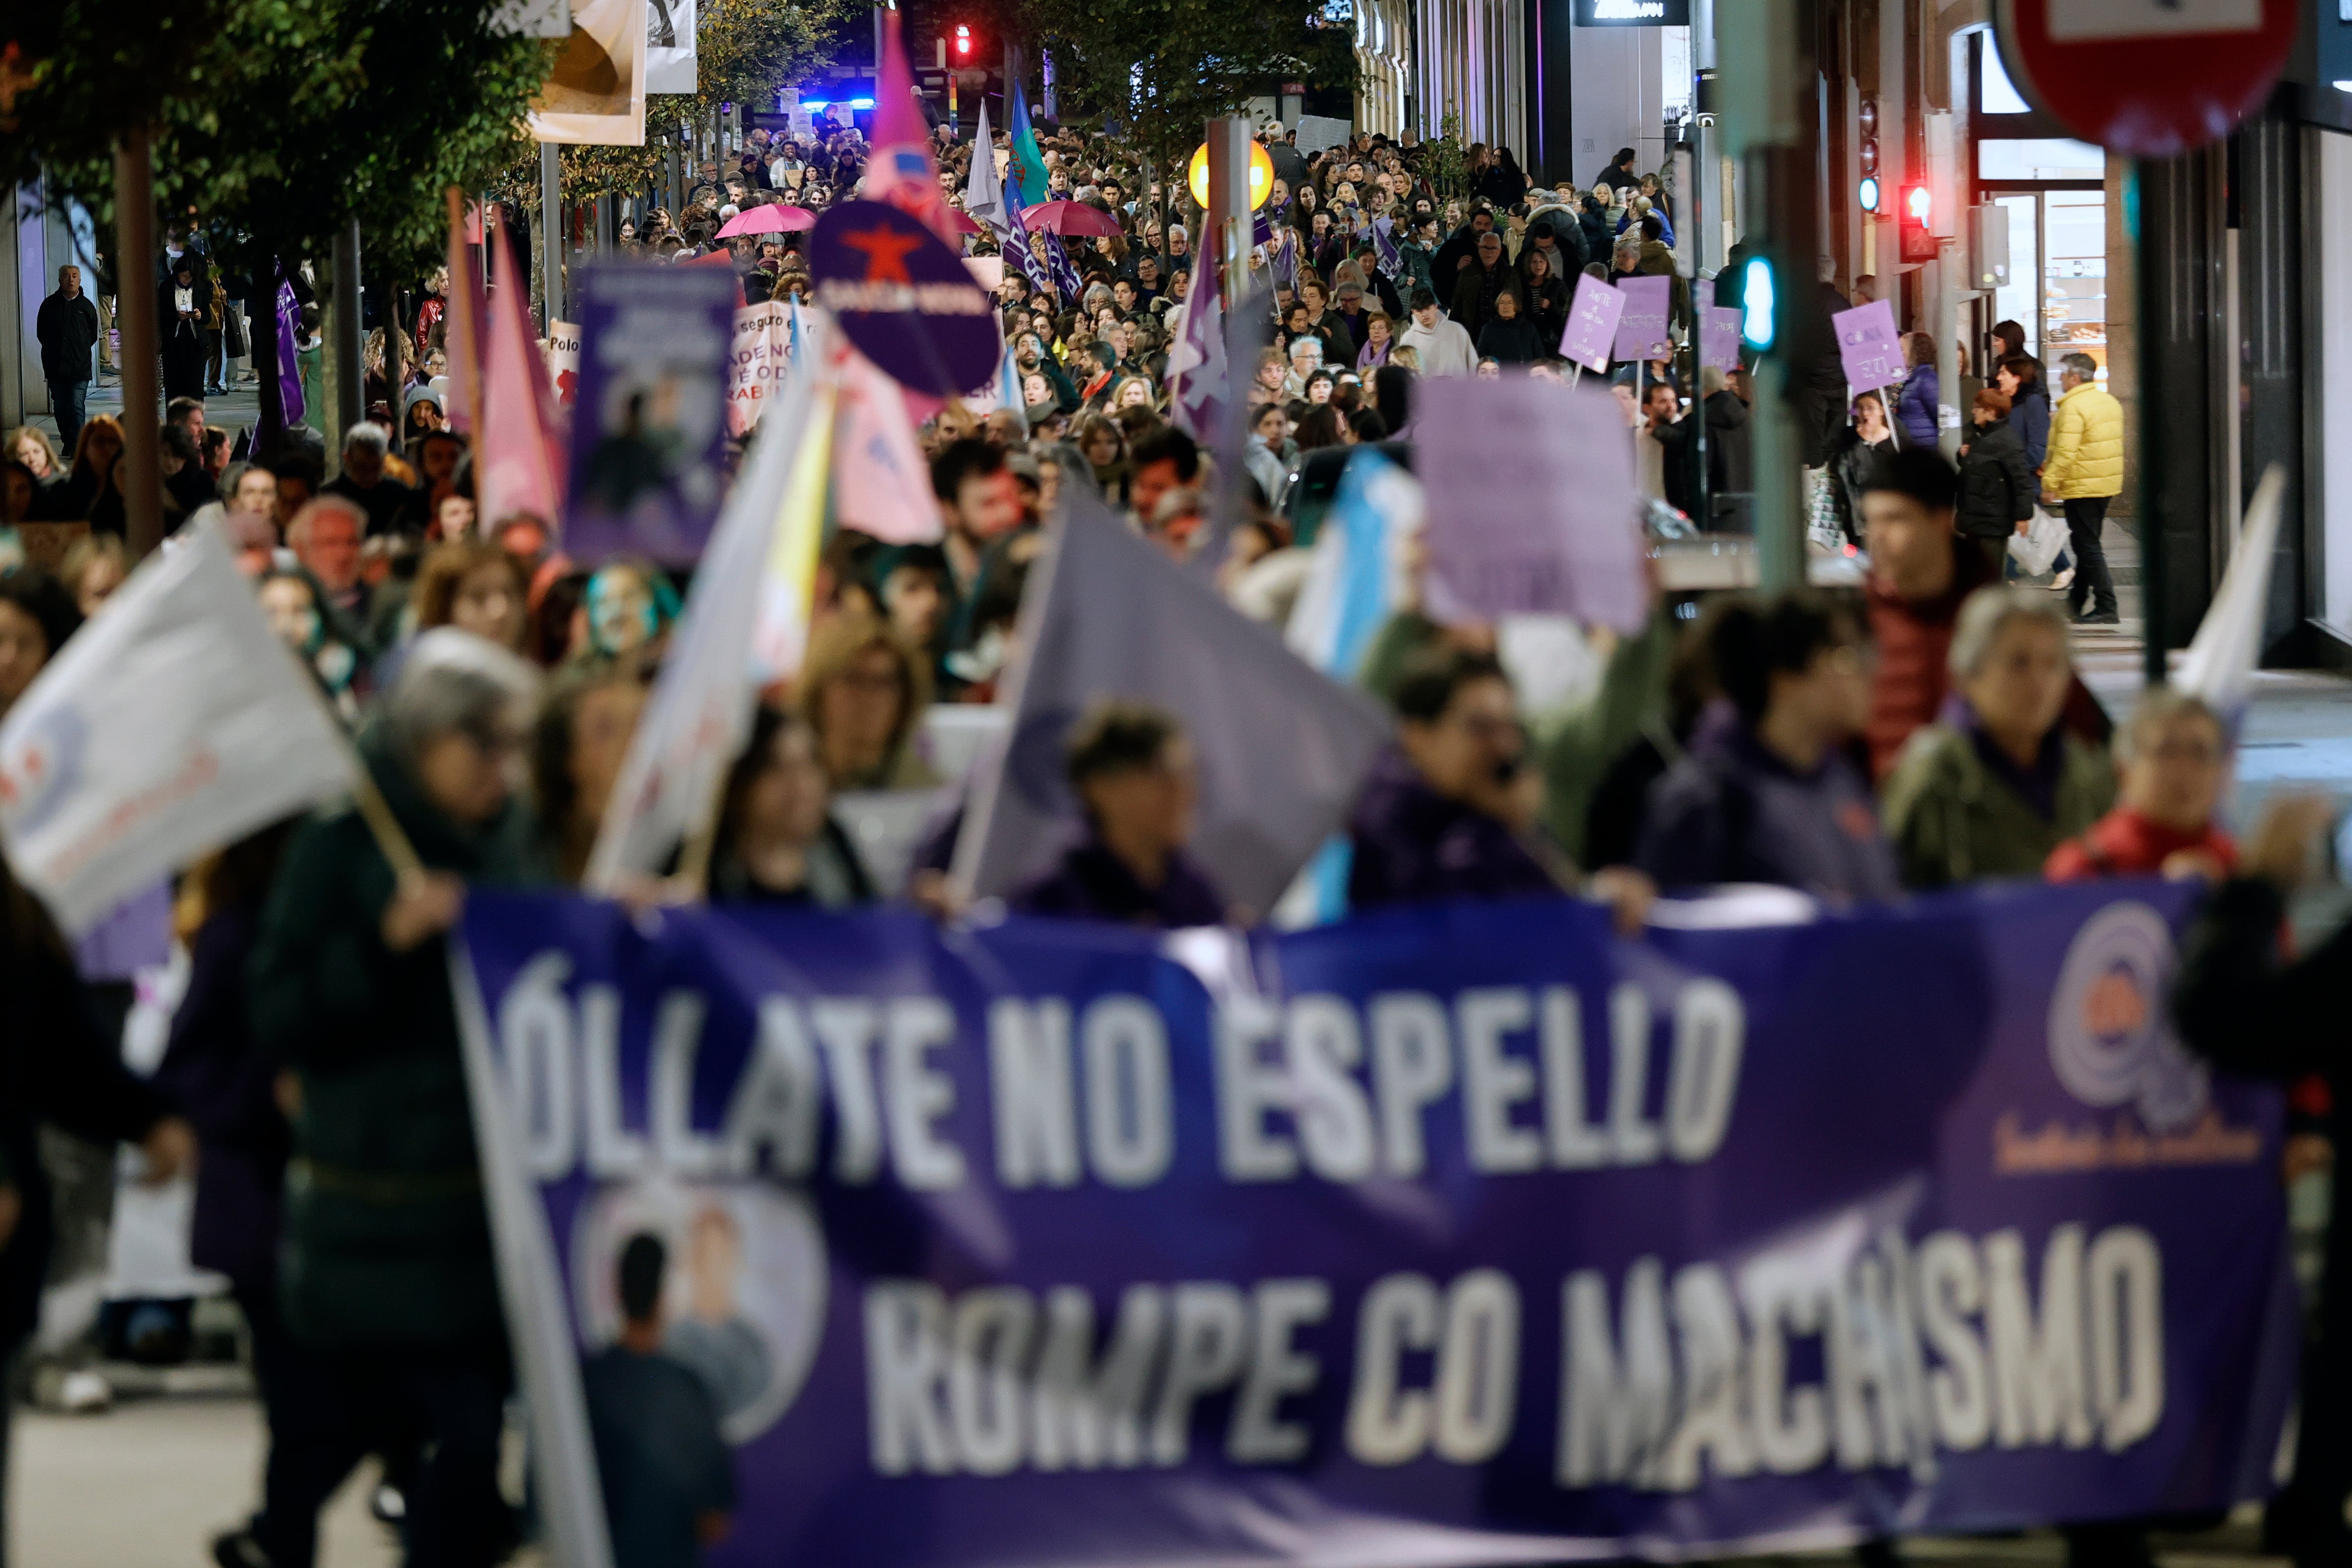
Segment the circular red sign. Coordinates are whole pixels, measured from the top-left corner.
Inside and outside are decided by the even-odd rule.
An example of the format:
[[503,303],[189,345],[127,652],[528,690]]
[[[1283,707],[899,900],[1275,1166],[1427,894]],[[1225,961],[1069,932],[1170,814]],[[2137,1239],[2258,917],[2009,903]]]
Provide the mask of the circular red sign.
[[2220,139],[2265,102],[2294,44],[2299,24],[2299,0],[2000,0],[1995,9],[2001,58],[2019,91],[2079,137],[2122,154],[2150,158],[2172,157]]

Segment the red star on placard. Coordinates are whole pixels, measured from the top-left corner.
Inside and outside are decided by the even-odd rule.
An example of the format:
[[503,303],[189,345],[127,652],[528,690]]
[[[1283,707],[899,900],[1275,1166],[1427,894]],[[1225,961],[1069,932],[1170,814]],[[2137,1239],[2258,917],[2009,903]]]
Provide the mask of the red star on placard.
[[578,379],[578,372],[566,369],[556,376],[556,383],[560,402],[567,406],[574,402]]
[[867,282],[912,282],[906,265],[906,257],[921,245],[921,237],[896,234],[887,228],[878,227],[866,231],[846,233],[843,237],[844,244],[865,254],[867,260]]

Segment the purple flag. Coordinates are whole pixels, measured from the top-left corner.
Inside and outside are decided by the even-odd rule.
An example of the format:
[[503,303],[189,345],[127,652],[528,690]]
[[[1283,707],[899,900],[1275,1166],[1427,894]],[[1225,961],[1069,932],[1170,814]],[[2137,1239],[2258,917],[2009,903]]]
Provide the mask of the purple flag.
[[1171,412],[1174,424],[1199,441],[1216,441],[1228,401],[1228,357],[1223,313],[1216,288],[1204,282],[1192,289],[1184,312],[1181,334],[1167,363],[1172,390]]
[[1612,352],[1617,359],[1630,361],[1663,358],[1672,353],[1668,326],[1672,298],[1672,278],[1643,276],[1620,279],[1615,287],[1625,300],[1616,330]]
[[1853,390],[1879,388],[1901,383],[1906,378],[1899,337],[1890,302],[1880,300],[1832,315],[1845,378]]
[[1414,410],[1416,471],[1427,499],[1425,599],[1430,616],[1444,624],[1460,624],[1515,614],[1561,614],[1630,634],[1643,626],[1648,615],[1643,537],[1636,516],[1632,449],[1621,405],[1606,392],[1528,377],[1449,380],[1444,396],[1422,399]]
[[297,343],[300,330],[299,301],[290,282],[281,275],[276,297],[278,367],[277,386],[281,414],[280,427],[289,427],[303,421],[306,410]]
[[1377,267],[1381,272],[1393,279],[1399,275],[1402,268],[1402,256],[1393,236],[1393,224],[1390,217],[1383,216],[1374,220],[1371,226]]
[[1620,318],[1625,308],[1625,295],[1589,274],[1580,272],[1559,348],[1560,355],[1596,373],[1605,373],[1610,361]]
[[1276,283],[1281,287],[1296,290],[1297,284],[1298,264],[1297,238],[1296,230],[1286,226],[1281,230],[1281,243],[1274,248],[1272,268]]
[[1036,254],[1025,226],[1023,206],[1019,199],[1016,174],[1009,174],[1005,183],[1003,203],[1001,210],[1003,217],[1003,247],[1016,255],[1023,271],[1035,292],[1049,295],[1055,291],[1045,263]]
[[1061,237],[1049,231],[1044,236],[1046,253],[1056,291],[1066,307],[1076,308],[1081,304],[1084,291],[1080,278],[1062,242]]

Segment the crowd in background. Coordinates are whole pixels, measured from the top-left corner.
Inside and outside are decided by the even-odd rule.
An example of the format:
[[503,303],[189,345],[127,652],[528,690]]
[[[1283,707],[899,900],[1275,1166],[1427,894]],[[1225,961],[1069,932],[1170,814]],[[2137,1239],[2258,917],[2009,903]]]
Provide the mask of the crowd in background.
[[[367,421],[345,435],[333,480],[311,442],[242,457],[205,419],[205,382],[175,383],[163,437],[171,526],[215,521],[278,634],[341,716],[428,874],[399,879],[356,813],[336,810],[262,831],[129,907],[73,952],[20,888],[5,889],[0,1117],[9,1345],[29,1332],[49,1247],[37,1123],[143,1144],[156,1175],[195,1163],[194,1262],[228,1277],[249,1325],[272,1443],[260,1509],[215,1546],[222,1563],[309,1564],[318,1509],[365,1454],[384,1455],[413,1563],[488,1563],[514,1539],[496,1467],[509,1372],[442,945],[470,887],[579,882],[686,584],[645,561],[573,564],[549,518],[477,515],[467,441],[442,421],[440,293],[428,288],[395,388],[377,338]],[[2294,882],[2307,823],[2282,817],[2242,849],[2218,820],[2231,755],[2223,718],[2190,697],[2151,692],[2116,731],[2075,674],[2067,616],[2046,591],[2004,584],[2006,541],[2047,496],[2095,525],[2111,457],[2095,374],[2070,359],[2055,410],[2020,342],[2000,357],[1958,469],[1935,449],[1932,345],[1899,391],[1823,395],[1808,450],[1830,529],[1868,554],[1865,588],[1720,598],[1692,619],[1659,595],[1635,636],[1591,635],[1599,676],[1568,695],[1530,700],[1495,626],[1441,625],[1408,602],[1378,634],[1360,678],[1393,712],[1395,734],[1349,820],[1349,907],[1556,892],[1601,900],[1631,932],[1656,897],[1721,883],[1778,884],[1837,906],[1995,879],[2160,874]],[[923,431],[943,541],[905,547],[838,531],[827,546],[804,668],[767,700],[726,784],[706,874],[645,894],[843,909],[900,899],[952,919],[950,811],[896,886],[879,879],[833,808],[845,792],[948,786],[922,738],[931,705],[992,701],[1015,644],[1023,596],[1062,500],[1086,491],[1181,558],[1214,507],[1212,457],[1167,417],[1171,321],[1195,289],[1199,216],[1117,144],[1060,132],[1045,138],[1053,190],[1114,216],[1120,232],[1072,250],[1075,298],[1050,297],[1008,265],[1001,298],[1023,405],[946,410]],[[1244,614],[1280,624],[1309,557],[1292,498],[1318,451],[1411,439],[1415,389],[1445,374],[1566,374],[1555,345],[1578,273],[1674,275],[1672,195],[1622,155],[1586,190],[1533,190],[1507,151],[1471,148],[1461,193],[1434,189],[1426,149],[1366,137],[1308,160],[1279,138],[1263,264],[1276,290],[1269,344],[1248,381],[1247,488],[1218,581]],[[1062,858],[1010,900],[1024,912],[1164,927],[1228,920],[1233,905],[1187,854],[1196,786],[1189,737],[1170,713],[1114,700],[1072,725],[1065,765],[1085,816]],[[59,448],[31,426],[7,437],[4,522],[79,519],[89,531],[54,570],[22,563],[0,578],[0,714],[124,581],[119,424],[96,416]],[[863,142],[842,129],[819,139],[755,136],[738,170],[621,235],[623,247],[673,263],[712,253],[725,219],[774,195],[814,208],[856,191]],[[1741,462],[1745,377],[1689,378],[1686,360],[1626,368],[1627,427],[1664,500],[1689,467],[1667,459],[1699,418],[1723,463]],[[724,1488],[671,1489],[608,1459],[624,1561],[682,1561],[724,1529]],[[122,1069],[100,1023],[131,975],[181,942],[194,965],[161,1072],[145,1081]],[[790,236],[731,246],[748,300],[806,289],[803,256]],[[622,1288],[648,1345],[660,1259],[635,1255]],[[2093,530],[2075,543],[2091,616],[2114,609]],[[961,191],[971,147],[942,142],[941,185]],[[2227,919],[2276,923],[2275,900],[2238,893]]]

